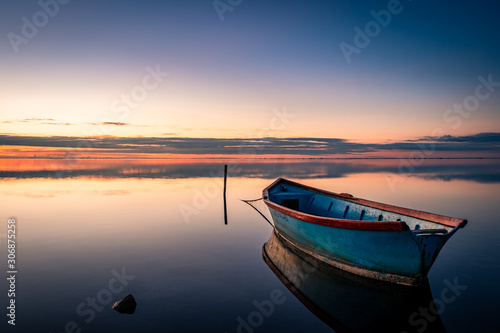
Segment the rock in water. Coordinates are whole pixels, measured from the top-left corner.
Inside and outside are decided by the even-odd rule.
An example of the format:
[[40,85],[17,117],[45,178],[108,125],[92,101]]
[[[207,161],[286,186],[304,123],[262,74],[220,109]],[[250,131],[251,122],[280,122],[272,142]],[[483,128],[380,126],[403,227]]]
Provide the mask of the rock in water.
[[135,312],[136,306],[137,304],[132,294],[129,294],[113,304],[112,309],[113,309],[119,312],[119,313],[132,314]]

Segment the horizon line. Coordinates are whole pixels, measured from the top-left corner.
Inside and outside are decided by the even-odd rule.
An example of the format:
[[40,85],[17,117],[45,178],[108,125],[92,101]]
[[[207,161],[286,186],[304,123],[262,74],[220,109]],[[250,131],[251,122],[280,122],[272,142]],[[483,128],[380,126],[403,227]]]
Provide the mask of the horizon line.
[[[298,160],[296,159],[305,160],[397,160],[406,159],[408,158],[396,157],[189,157],[153,158],[155,157],[147,158],[136,158],[130,157],[126,158],[122,157],[75,157],[70,160],[187,160],[261,160]],[[500,159],[500,157],[425,157],[424,160],[440,160],[444,159],[465,160],[484,159],[491,160]],[[0,156],[0,159],[39,159],[64,160],[69,158],[63,157],[52,157],[42,156],[38,157],[28,156],[21,156],[17,157],[9,156]]]

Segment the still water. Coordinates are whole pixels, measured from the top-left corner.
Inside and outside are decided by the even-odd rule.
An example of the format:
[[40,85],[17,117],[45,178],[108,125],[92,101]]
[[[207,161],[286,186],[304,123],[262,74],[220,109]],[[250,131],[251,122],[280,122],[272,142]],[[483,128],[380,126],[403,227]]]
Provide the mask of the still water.
[[[0,285],[2,299],[2,332],[229,332],[445,332],[499,332],[500,328],[498,317],[500,289],[500,225],[497,212],[500,205],[500,160],[427,160],[416,167],[407,167],[397,160],[248,160],[80,160],[69,164],[61,160],[0,160],[0,230],[2,275],[7,277],[7,220],[16,219],[16,326],[7,324],[8,284],[4,276]],[[278,177],[283,177],[335,192],[344,192],[376,201],[467,219],[470,224],[457,232],[444,247],[428,276],[428,283],[416,291],[380,286],[336,272],[330,272],[284,249],[263,258],[262,247],[272,236],[272,228],[258,213],[239,199],[259,199],[262,189]],[[131,293],[138,303],[135,314],[121,314],[111,309],[112,303]],[[228,225],[224,225],[222,188],[224,163],[229,165],[227,196]],[[269,216],[261,201],[254,205]]]

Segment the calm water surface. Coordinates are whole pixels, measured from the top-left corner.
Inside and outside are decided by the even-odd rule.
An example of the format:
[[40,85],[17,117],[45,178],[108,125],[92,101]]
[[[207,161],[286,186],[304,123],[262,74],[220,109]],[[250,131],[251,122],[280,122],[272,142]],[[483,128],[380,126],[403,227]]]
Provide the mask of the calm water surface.
[[[0,160],[0,206],[2,257],[0,266],[5,276],[7,269],[7,220],[13,216],[17,222],[16,327],[8,326],[5,307],[8,285],[4,277],[0,285],[3,303],[2,331],[31,332],[222,332],[332,332],[332,327],[339,331],[499,332],[500,326],[498,319],[500,288],[500,225],[498,215],[500,188],[500,160],[428,160],[414,168],[402,167],[399,160],[273,161],[176,161],[96,160],[74,161],[69,165],[63,160]],[[453,236],[443,249],[430,272],[427,289],[420,292],[373,287],[350,277],[326,276],[318,270],[303,271],[304,266],[291,257],[279,264],[298,266],[297,277],[288,277],[305,288],[301,291],[287,288],[286,279],[276,273],[262,257],[262,246],[272,235],[272,228],[259,214],[239,199],[254,199],[261,196],[261,190],[279,176],[336,192],[346,192],[368,199],[468,219],[469,224]],[[113,303],[131,292],[139,303],[134,315],[120,314],[110,308]],[[224,225],[222,193],[222,174],[224,163],[229,165],[227,197],[228,225]],[[256,207],[268,214],[262,202],[257,202]],[[435,298],[437,310],[431,306]]]

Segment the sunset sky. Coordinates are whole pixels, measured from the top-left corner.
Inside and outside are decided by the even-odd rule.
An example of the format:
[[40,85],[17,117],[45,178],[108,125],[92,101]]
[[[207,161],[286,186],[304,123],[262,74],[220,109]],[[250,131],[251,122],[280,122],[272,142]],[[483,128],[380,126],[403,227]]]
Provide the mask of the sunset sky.
[[0,156],[62,155],[75,150],[79,156],[112,157],[229,156],[237,157],[262,156],[406,156],[416,151],[425,152],[427,157],[500,157],[500,4],[492,1],[356,1],[254,0],[100,1],[66,0],[10,1],[0,3]]

